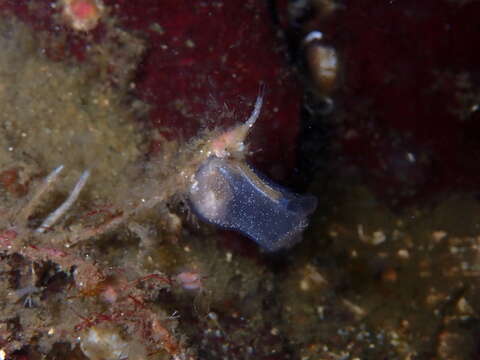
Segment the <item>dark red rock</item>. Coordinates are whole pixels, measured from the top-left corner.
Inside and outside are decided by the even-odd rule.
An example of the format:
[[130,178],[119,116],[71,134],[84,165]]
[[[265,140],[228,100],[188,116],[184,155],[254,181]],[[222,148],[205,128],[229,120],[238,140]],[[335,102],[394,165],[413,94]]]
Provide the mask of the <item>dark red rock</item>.
[[473,106],[480,103],[480,53],[476,44],[480,34],[478,23],[480,3],[472,1],[382,1],[362,0],[343,4],[329,17],[314,14],[303,20],[302,31],[320,30],[323,34],[325,43],[335,47],[340,55],[342,81],[333,95],[337,105],[335,117],[338,121],[338,142],[342,145],[340,154],[360,169],[368,183],[382,196],[392,203],[402,203],[418,200],[445,190],[478,190],[480,186],[480,141],[479,110]]
[[480,34],[475,14],[479,14],[480,8],[478,2],[462,6],[452,1],[409,1],[400,3],[389,1],[360,1],[350,5],[338,14],[338,26],[333,34],[334,41],[342,48],[346,80],[341,92],[342,100],[346,115],[345,134],[356,132],[357,136],[346,136],[341,140],[346,153],[364,170],[372,185],[382,194],[398,200],[421,197],[449,189],[478,189],[480,185],[480,164],[478,160],[480,141],[465,141],[471,135],[471,122],[478,122],[478,111],[466,115],[468,104],[461,104],[462,90],[458,78],[467,73],[479,101],[478,67],[480,55],[473,44]]
[[133,2],[116,0],[118,16],[128,29],[141,30],[148,39],[148,53],[139,70],[137,89],[139,96],[152,106],[149,120],[152,125],[166,130],[167,135],[180,132],[188,138],[204,127],[229,126],[247,118],[259,90],[259,85],[264,82],[267,88],[265,105],[258,123],[251,135],[254,151],[258,151],[252,159],[273,177],[282,178],[290,171],[294,163],[295,144],[297,139],[300,98],[298,88],[286,63],[285,48],[277,37],[265,1],[221,1],[217,2],[163,1],[146,0]]

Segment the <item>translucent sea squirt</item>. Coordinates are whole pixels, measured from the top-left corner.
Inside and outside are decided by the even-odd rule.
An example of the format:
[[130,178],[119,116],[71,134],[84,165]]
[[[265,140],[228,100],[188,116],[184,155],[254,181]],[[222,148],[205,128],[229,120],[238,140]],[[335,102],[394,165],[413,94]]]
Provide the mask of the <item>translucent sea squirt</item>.
[[297,195],[282,187],[273,183],[252,169],[245,162],[214,156],[210,156],[200,167],[195,175],[195,180],[191,186],[189,196],[192,208],[201,219],[217,226],[241,232],[256,242],[264,249],[271,252],[290,247],[301,240],[302,231],[308,226],[308,217],[315,210],[317,201],[315,197],[308,195]]

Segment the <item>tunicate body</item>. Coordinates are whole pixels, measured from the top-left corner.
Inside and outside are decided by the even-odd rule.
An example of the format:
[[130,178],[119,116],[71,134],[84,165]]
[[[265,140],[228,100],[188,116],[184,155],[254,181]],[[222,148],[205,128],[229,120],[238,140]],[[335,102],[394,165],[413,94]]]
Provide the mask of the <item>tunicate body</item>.
[[297,195],[282,187],[273,183],[252,169],[244,162],[212,156],[203,163],[195,174],[195,178],[191,186],[189,197],[192,209],[203,221],[225,228],[241,232],[256,242],[267,251],[275,251],[290,247],[301,240],[302,231],[308,226],[308,217],[315,210],[317,202],[316,197],[309,195]]

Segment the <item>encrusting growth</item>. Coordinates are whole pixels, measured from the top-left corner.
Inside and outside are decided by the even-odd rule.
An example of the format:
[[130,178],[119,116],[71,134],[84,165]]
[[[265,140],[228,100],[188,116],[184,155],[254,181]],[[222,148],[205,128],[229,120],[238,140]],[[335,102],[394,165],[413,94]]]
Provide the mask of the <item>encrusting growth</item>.
[[[172,332],[175,325],[164,312],[151,307],[146,300],[148,293],[144,288],[158,289],[170,287],[173,281],[161,273],[155,273],[132,280],[115,274],[115,282],[110,280],[116,271],[112,269],[106,270],[67,246],[67,242],[59,243],[58,238],[68,239],[68,230],[55,225],[68,211],[78,198],[91,172],[84,171],[66,200],[45,219],[39,227],[32,229],[27,226],[27,221],[46,194],[52,191],[52,187],[58,182],[63,166],[59,166],[50,173],[37,188],[32,197],[16,215],[13,211],[6,216],[10,218],[10,227],[0,232],[0,250],[7,255],[19,254],[32,263],[53,262],[66,274],[72,274],[72,284],[75,288],[68,292],[77,294],[69,299],[71,310],[78,319],[76,325],[64,320],[54,329],[48,323],[43,326],[38,324],[35,328],[25,330],[23,335],[28,341],[28,334],[44,334],[40,342],[45,341],[52,343],[69,340],[74,344],[79,333],[83,340],[79,343],[86,349],[91,348],[91,332],[100,332],[107,328],[110,333],[119,335],[122,324],[130,329],[130,338],[123,339],[128,348],[132,341],[137,343],[136,350],[140,345],[145,356],[149,352],[167,351],[174,359],[187,359],[187,352]],[[78,310],[74,310],[73,305],[78,301],[77,308],[83,308],[80,303],[94,296],[98,296],[110,304],[109,309],[97,314],[81,314]],[[7,342],[2,348],[8,355],[19,348],[16,342]],[[31,289],[41,290],[33,285],[17,290],[16,295],[31,293]]]
[[[224,150],[242,159],[245,148],[242,144],[248,131],[258,117],[262,101],[260,96],[249,121],[227,133],[210,132],[177,149],[176,156],[172,156],[177,171],[170,171],[162,178],[157,180],[156,190],[146,199],[131,199],[129,207],[112,209],[112,215],[100,222],[87,225],[63,221],[82,194],[91,175],[89,170],[85,170],[63,202],[43,218],[39,225],[35,226],[38,209],[46,203],[58,184],[65,167],[61,165],[54,169],[34,189],[22,206],[3,211],[4,227],[0,234],[0,250],[6,255],[20,254],[30,264],[56,263],[57,271],[64,272],[69,283],[67,293],[69,297],[68,308],[60,311],[62,319],[57,325],[41,324],[24,324],[23,337],[27,341],[40,333],[40,342],[44,348],[59,341],[76,341],[79,333],[84,350],[92,347],[86,343],[92,340],[91,333],[119,334],[122,328],[129,328],[128,335],[124,340],[142,344],[146,353],[155,353],[162,349],[176,359],[190,359],[189,352],[175,335],[176,319],[172,319],[148,300],[159,289],[175,286],[186,287],[193,286],[195,281],[185,284],[158,272],[150,273],[133,273],[128,276],[121,275],[121,269],[104,268],[84,255],[80,244],[113,231],[123,224],[179,194],[186,194],[197,170],[215,151],[214,146],[223,135]],[[17,295],[34,289],[40,294],[42,290],[33,278],[28,288],[16,290]],[[8,342],[3,348],[7,355],[18,349],[22,343]],[[108,310],[99,312],[99,300],[109,303]],[[90,309],[98,309],[86,314],[79,310],[85,307],[85,301]],[[65,321],[73,316],[76,321]],[[21,316],[20,321],[30,321]]]

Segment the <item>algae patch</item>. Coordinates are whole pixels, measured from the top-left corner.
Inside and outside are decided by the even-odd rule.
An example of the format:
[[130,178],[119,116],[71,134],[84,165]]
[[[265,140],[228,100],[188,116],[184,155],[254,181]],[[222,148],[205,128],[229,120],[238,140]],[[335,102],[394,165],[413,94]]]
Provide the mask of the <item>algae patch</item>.
[[[42,173],[64,164],[68,174],[62,183],[64,187],[62,191],[68,191],[84,169],[91,169],[93,174],[89,186],[94,198],[110,199],[116,193],[125,191],[128,185],[123,179],[127,167],[136,161],[141,153],[142,137],[133,119],[135,115],[128,105],[129,100],[125,90],[113,87],[104,66],[108,66],[100,62],[83,63],[73,60],[66,62],[55,62],[45,57],[45,50],[37,45],[42,34],[33,35],[26,25],[16,21],[1,19],[0,24],[0,46],[3,50],[0,54],[0,168],[4,169],[13,165],[24,164],[40,169]],[[132,74],[125,73],[126,78]]]

